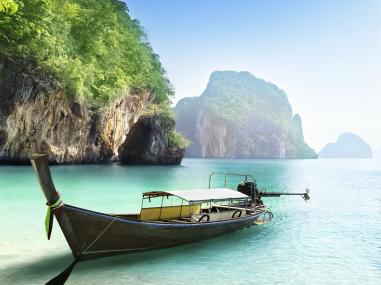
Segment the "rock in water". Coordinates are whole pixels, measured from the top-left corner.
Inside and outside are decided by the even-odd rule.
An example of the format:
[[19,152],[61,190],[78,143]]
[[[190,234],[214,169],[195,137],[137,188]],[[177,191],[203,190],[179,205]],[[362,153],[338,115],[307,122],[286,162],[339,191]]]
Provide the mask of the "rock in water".
[[172,144],[170,138],[170,133],[174,130],[175,122],[173,119],[158,115],[142,115],[131,129],[125,141],[121,146],[119,151],[122,164],[160,164],[179,165],[181,162],[185,152],[185,149]]
[[347,132],[340,135],[336,143],[330,143],[325,146],[319,153],[319,158],[372,158],[373,156],[371,147],[361,138],[355,134]]
[[185,98],[179,101],[175,108],[177,129],[193,142],[186,152],[186,156],[194,157],[245,158],[317,158],[316,154],[304,141],[301,119],[299,115],[293,115],[286,93],[273,84],[257,78],[248,72],[218,71],[212,73],[206,89],[200,97]]

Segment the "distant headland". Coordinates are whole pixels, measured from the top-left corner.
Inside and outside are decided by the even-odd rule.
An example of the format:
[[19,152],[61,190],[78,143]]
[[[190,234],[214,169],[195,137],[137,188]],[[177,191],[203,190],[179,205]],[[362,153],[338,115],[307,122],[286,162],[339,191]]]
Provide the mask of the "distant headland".
[[369,144],[367,144],[364,140],[354,133],[347,132],[342,134],[341,134],[336,142],[327,144],[319,153],[319,158],[373,158],[372,150]]

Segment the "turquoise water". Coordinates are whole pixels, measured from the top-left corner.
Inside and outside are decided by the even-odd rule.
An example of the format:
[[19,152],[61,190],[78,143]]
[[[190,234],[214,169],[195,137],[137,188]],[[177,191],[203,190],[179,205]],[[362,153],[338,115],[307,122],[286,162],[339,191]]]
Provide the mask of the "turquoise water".
[[[271,223],[206,241],[174,248],[102,259],[78,264],[66,284],[273,284],[381,284],[381,162],[374,160],[232,160],[184,159],[182,166],[174,167],[143,166],[139,167],[124,167],[117,164],[103,165],[59,166],[51,167],[56,186],[66,203],[105,212],[133,212],[139,210],[142,192],[152,190],[206,188],[210,170],[251,173],[255,176],[260,187],[288,192],[310,189],[311,199],[307,204],[300,197],[269,198],[265,200],[275,215]],[[43,284],[62,270],[73,261],[69,249],[59,228],[55,222],[51,241],[46,240],[44,229],[45,201],[30,167],[0,166],[0,284]]]

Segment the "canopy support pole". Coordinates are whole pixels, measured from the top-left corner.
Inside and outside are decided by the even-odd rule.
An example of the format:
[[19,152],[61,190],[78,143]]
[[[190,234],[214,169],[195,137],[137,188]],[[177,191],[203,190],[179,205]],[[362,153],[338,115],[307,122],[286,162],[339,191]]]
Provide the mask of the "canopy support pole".
[[163,204],[163,200],[164,196],[162,196],[161,205],[159,215],[159,221],[161,218],[161,216]]

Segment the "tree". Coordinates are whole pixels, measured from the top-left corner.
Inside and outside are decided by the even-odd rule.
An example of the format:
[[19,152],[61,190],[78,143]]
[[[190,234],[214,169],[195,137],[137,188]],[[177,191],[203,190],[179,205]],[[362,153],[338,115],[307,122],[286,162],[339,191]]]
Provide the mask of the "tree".
[[139,22],[129,17],[126,3],[115,0],[1,0],[0,5],[4,11],[15,11],[15,8],[9,8],[11,3],[15,4],[18,10],[15,14],[0,15],[0,56],[23,58],[37,63],[42,69],[51,73],[68,94],[85,103],[96,106],[104,106],[126,93],[134,93],[138,94],[147,91],[153,94],[157,103],[167,102],[174,93],[158,57],[153,51]]
[[4,13],[15,14],[17,12],[18,8],[18,4],[16,3],[12,0],[0,0],[0,13]]

